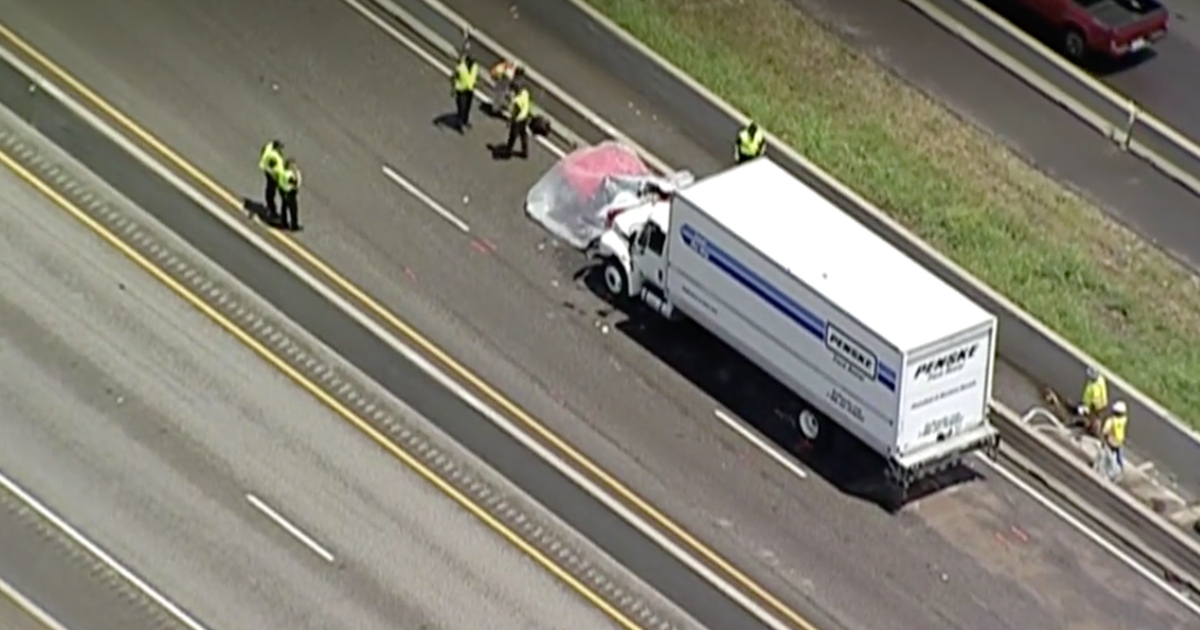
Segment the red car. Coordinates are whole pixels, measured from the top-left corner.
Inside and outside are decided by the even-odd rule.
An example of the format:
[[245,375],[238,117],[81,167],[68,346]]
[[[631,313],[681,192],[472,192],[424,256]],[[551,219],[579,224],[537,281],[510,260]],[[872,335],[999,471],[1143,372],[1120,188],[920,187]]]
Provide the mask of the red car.
[[1084,61],[1091,57],[1101,57],[1115,60],[1146,49],[1167,33],[1168,10],[1155,0],[1010,0],[1021,5],[1055,29],[1062,52],[1076,62]]

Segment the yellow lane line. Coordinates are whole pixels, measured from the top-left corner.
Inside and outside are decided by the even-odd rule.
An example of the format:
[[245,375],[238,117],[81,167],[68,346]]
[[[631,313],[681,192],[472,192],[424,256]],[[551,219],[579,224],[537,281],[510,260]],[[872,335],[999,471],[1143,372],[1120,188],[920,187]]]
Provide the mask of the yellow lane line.
[[[268,231],[270,235],[289,252],[318,271],[333,285],[352,298],[506,413],[606,487],[612,493],[641,512],[665,532],[673,536],[747,592],[769,605],[773,610],[802,630],[818,630],[811,622],[642,497],[428,339],[289,235],[278,231]],[[229,211],[240,215],[242,207],[241,199],[224,187],[7,27],[0,22],[0,37],[45,68],[52,75],[165,159],[227,205]]]
[[474,501],[398,445],[295,368],[159,267],[7,154],[0,150],[0,165],[11,171],[145,271],[281,372],[306,391],[450,498],[616,622],[626,630],[646,630],[608,602],[599,594],[553,561],[551,557],[529,543]]

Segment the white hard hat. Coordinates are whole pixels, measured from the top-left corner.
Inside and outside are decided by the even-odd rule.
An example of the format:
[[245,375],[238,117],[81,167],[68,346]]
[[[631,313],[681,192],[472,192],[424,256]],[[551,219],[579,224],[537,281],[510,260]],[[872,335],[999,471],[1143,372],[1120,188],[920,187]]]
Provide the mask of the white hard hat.
[[1099,372],[1096,368],[1092,366],[1088,366],[1086,369],[1086,375],[1088,379],[1094,379],[1099,376]]
[[1119,414],[1123,414],[1127,413],[1127,407],[1125,401],[1119,400],[1112,404],[1112,412]]

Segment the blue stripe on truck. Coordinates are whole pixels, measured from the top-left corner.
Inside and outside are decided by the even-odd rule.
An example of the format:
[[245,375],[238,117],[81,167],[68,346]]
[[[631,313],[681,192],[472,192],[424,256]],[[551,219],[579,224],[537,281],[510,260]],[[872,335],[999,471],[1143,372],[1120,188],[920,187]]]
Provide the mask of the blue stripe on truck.
[[[784,293],[710,241],[687,223],[681,226],[681,236],[685,244],[708,262],[729,276],[825,344],[828,323],[816,313],[806,308]],[[875,359],[877,368],[875,378],[881,385],[894,392],[896,388],[896,372]]]

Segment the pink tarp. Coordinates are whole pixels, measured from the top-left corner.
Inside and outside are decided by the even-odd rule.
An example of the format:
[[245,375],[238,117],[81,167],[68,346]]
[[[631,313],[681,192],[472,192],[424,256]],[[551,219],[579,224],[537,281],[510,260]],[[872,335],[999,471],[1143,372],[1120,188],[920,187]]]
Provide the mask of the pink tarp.
[[579,149],[569,154],[553,167],[531,188],[526,201],[525,212],[552,233],[576,248],[584,249],[602,233],[611,214],[617,210],[639,204],[647,183],[670,187],[671,181],[654,174],[630,147],[609,140],[598,145]]

